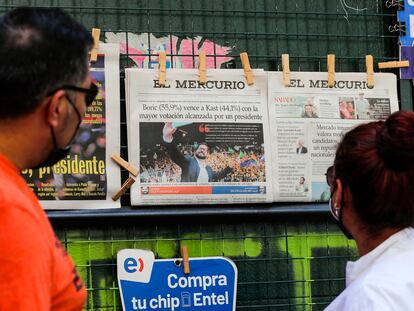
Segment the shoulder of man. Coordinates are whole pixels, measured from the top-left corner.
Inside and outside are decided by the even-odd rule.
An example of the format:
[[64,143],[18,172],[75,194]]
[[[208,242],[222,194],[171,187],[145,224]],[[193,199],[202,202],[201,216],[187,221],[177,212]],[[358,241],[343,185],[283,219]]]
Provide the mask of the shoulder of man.
[[43,215],[44,213],[36,196],[26,183],[22,176],[12,176],[6,173],[0,169],[0,214],[14,211],[27,214],[34,218],[39,220],[39,210]]
[[[52,282],[52,263],[53,243],[51,243],[54,234],[49,222],[39,206],[34,206],[31,201],[18,198],[14,201],[9,197],[5,200],[3,192],[3,198],[0,199],[0,226],[1,230],[0,239],[0,273],[2,282],[0,282],[0,299],[5,310],[21,310],[25,309],[36,310],[50,310]],[[37,210],[39,215],[35,215]]]

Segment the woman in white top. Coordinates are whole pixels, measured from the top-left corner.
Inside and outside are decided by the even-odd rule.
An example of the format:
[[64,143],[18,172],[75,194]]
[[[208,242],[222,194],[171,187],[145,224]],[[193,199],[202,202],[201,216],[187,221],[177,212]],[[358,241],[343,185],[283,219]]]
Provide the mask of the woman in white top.
[[354,262],[348,262],[346,269],[346,288],[325,310],[367,311],[374,310],[399,310],[403,311],[414,310],[414,232],[412,228],[414,221],[414,198],[412,194],[414,186],[414,112],[401,111],[391,115],[385,122],[381,121],[360,125],[346,134],[337,148],[333,169],[327,171],[327,181],[331,188],[330,206],[333,217],[348,238],[354,238],[361,258]]

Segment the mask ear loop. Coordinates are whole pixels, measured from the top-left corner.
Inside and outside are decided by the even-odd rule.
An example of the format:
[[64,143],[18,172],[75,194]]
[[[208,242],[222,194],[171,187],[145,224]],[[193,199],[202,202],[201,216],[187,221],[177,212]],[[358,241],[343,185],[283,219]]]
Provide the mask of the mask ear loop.
[[343,184],[341,195],[340,209],[338,213],[339,215],[338,214],[339,218],[339,220],[342,224],[342,213],[344,206],[344,197],[345,187]]
[[336,203],[335,202],[333,208],[332,205],[332,197],[329,202],[330,206],[330,210],[332,215],[335,219],[339,221],[339,217],[340,213],[339,212],[339,208],[338,208]]
[[331,198],[329,200],[329,208],[331,212],[333,218],[335,218],[335,220],[339,221],[340,214],[340,209],[336,203],[335,202],[332,207],[332,203],[332,195]]
[[52,127],[50,125],[50,129],[52,138],[53,146],[54,150],[58,149],[57,144],[57,143],[54,131]]
[[333,206],[332,207],[333,195],[337,189],[336,184],[336,178],[334,181],[333,191],[332,189],[330,198],[329,202],[329,204],[330,210],[332,215],[336,221],[339,221],[340,210],[335,202]]
[[70,149],[73,142],[76,136],[82,121],[82,117],[79,112],[77,108],[74,103],[68,95],[67,93],[66,96],[66,97],[68,101],[75,111],[77,115],[78,119],[78,124],[70,140],[68,145],[65,148],[65,149],[68,148]]
[[339,225],[341,228],[343,232],[348,239],[353,239],[353,237],[352,235],[344,225],[342,221],[342,217],[344,206],[344,200],[345,186],[344,183],[342,187],[341,200],[339,214],[339,220],[338,218]]

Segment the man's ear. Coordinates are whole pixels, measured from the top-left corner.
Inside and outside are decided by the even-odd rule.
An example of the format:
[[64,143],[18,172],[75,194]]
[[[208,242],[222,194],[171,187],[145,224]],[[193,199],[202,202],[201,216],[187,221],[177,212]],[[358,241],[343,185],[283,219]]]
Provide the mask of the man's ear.
[[51,126],[55,128],[56,127],[62,122],[64,116],[66,115],[67,111],[67,107],[64,103],[66,96],[65,92],[64,90],[60,90],[56,92],[52,95],[52,96],[48,98],[48,102],[45,113],[46,113],[46,122]]

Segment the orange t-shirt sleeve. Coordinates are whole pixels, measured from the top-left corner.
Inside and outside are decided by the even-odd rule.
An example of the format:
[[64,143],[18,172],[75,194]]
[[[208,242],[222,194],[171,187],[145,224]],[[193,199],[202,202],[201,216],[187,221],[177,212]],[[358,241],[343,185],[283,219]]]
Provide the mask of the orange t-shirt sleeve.
[[55,258],[54,272],[53,293],[54,293],[52,305],[52,310],[63,310],[68,311],[77,310],[81,310],[84,304],[86,297],[86,289],[70,257],[66,252],[63,246],[57,238],[55,238],[55,248],[53,253]]
[[[47,240],[44,235],[40,231],[33,216],[26,212],[21,210],[18,206],[7,206],[7,211],[0,220],[0,226],[1,230],[0,239],[0,310],[13,310],[17,311],[22,310],[51,310],[52,273],[50,267],[52,259],[51,251],[47,244]],[[6,207],[0,206],[1,209]]]

